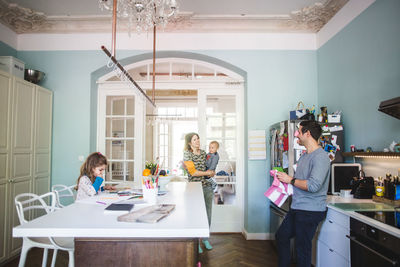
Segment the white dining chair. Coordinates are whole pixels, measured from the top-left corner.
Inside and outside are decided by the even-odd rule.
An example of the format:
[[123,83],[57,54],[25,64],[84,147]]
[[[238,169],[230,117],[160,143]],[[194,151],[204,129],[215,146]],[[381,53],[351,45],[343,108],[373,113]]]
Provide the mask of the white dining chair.
[[[23,267],[25,264],[27,253],[33,247],[38,247],[44,249],[42,264],[42,267],[45,267],[47,263],[48,249],[54,249],[51,266],[54,267],[58,250],[64,250],[69,252],[69,267],[74,267],[74,238],[35,237],[23,237],[23,242],[19,264],[19,267]],[[21,225],[28,223],[27,218],[32,211],[43,211],[47,214],[53,212],[58,209],[56,206],[56,196],[54,192],[50,192],[39,196],[32,193],[26,193],[20,194],[15,197],[15,203],[18,216]],[[48,201],[49,205],[45,202]]]
[[58,184],[52,186],[52,191],[55,193],[56,197],[56,207],[63,208],[67,205],[62,204],[65,202],[69,202],[73,203],[74,202],[76,198],[75,189],[76,185],[66,186],[67,185]]

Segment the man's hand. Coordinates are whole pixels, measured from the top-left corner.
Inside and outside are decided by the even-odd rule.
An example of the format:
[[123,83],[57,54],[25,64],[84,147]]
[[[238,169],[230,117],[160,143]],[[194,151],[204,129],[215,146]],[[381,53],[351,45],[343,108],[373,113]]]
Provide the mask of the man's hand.
[[289,176],[289,175],[284,172],[277,172],[277,174],[276,175],[278,180],[284,183],[285,183],[289,184],[290,182],[293,178]]

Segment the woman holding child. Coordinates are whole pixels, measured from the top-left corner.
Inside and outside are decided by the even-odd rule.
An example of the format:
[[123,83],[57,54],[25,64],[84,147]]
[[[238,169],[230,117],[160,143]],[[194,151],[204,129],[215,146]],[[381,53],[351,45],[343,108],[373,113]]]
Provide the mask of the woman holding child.
[[[193,172],[189,172],[188,175],[189,182],[202,182],[203,191],[207,214],[209,226],[211,225],[211,215],[212,211],[213,191],[211,179],[208,178],[215,176],[215,171],[211,170],[206,171],[206,157],[207,155],[205,151],[200,149],[200,139],[198,133],[190,133],[185,136],[185,141],[183,161],[191,161],[194,163],[195,171]],[[202,242],[209,251],[212,247],[207,239],[203,239]],[[202,253],[202,249],[199,243],[199,253]]]

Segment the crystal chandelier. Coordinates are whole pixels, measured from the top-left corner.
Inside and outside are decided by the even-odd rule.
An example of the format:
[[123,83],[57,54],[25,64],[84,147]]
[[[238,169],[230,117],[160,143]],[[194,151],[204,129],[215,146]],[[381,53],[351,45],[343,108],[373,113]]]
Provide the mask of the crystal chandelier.
[[[168,22],[168,20],[175,17],[178,10],[178,6],[175,0],[117,0],[117,16],[120,18],[128,18],[128,26],[129,32],[134,25],[138,32],[147,31],[155,26],[161,26],[165,27]],[[99,0],[99,5],[101,10],[113,11],[113,0]]]

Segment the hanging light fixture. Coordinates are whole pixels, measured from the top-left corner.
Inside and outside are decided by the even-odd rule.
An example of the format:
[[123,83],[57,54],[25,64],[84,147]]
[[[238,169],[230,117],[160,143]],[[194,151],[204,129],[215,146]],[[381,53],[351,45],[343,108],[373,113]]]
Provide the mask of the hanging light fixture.
[[[128,26],[129,32],[134,25],[136,31],[140,32],[143,31],[147,31],[155,26],[160,26],[165,27],[169,20],[176,17],[178,10],[178,6],[176,0],[118,0],[117,7],[117,16],[120,18],[128,18]],[[99,6],[101,10],[113,11],[113,0],[99,0]]]

